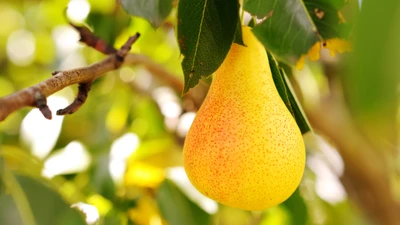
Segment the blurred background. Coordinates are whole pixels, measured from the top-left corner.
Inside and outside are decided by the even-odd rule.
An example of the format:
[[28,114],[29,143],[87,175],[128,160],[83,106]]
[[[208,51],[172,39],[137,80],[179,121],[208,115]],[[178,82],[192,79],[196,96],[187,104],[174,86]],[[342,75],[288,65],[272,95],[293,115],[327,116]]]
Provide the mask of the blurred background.
[[[328,50],[322,50],[320,61],[306,62],[302,71],[289,67],[288,76],[314,131],[304,135],[307,151],[307,165],[301,185],[285,203],[264,211],[249,212],[220,205],[197,192],[186,177],[182,164],[182,147],[184,138],[205,95],[210,81],[204,80],[187,95],[181,98],[180,93],[140,64],[111,72],[95,81],[87,101],[77,113],[63,117],[53,115],[53,120],[46,120],[37,109],[26,108],[12,114],[0,124],[0,224],[11,225],[133,224],[144,225],[345,225],[400,224],[400,159],[397,145],[400,43],[400,5],[394,1],[383,3],[366,2],[361,6],[354,0],[363,13],[357,16],[358,24],[354,29],[354,53],[332,56]],[[126,14],[114,0],[1,0],[0,7],[0,96],[5,96],[51,77],[51,71],[77,68],[99,61],[105,56],[79,42],[79,35],[68,21],[89,26],[96,35],[118,48],[125,42],[129,35],[139,32],[142,37],[132,46],[132,52],[146,56],[178,79],[183,80],[180,55],[175,33],[176,7],[160,28],[154,29],[146,20]],[[75,97],[77,86],[68,87],[48,98],[48,105],[53,112],[68,105]]]

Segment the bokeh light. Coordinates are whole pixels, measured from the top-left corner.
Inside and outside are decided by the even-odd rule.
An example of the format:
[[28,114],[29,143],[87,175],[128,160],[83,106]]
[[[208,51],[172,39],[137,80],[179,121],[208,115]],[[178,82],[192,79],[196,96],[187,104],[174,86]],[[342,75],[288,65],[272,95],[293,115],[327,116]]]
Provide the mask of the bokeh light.
[[68,5],[67,12],[67,16],[70,20],[71,21],[77,23],[81,23],[85,20],[88,15],[90,11],[90,4],[85,0],[71,0]]
[[127,160],[131,154],[133,154],[139,145],[140,141],[138,136],[134,133],[126,133],[119,138],[114,141],[111,147],[110,154],[109,171],[111,176],[113,180],[116,184],[121,184],[126,170]]
[[86,170],[90,165],[92,160],[91,156],[82,143],[76,141],[72,141],[74,142],[69,143],[65,148],[57,151],[52,154],[46,159],[42,173],[42,175],[46,177],[51,178],[57,175],[66,174],[71,174],[81,172]]
[[15,31],[8,37],[7,46],[7,54],[9,59],[15,64],[19,66],[27,66],[33,61],[35,52],[35,38],[33,34],[29,31],[22,29],[20,30]]
[[88,225],[92,225],[96,223],[98,220],[100,216],[98,211],[96,207],[92,205],[81,202],[79,202],[72,205],[71,206],[72,208],[76,208],[83,212],[85,214],[86,218],[85,217],[86,222]]
[[52,120],[45,119],[43,115],[38,109],[34,109],[29,112],[23,120],[21,126],[21,139],[24,144],[29,147],[32,154],[40,159],[44,158],[48,155],[55,145],[58,138],[60,134],[63,120],[64,116],[55,116],[54,109],[60,109],[65,107],[69,104],[65,97],[55,96],[50,96],[47,101],[49,108],[54,110],[52,112]]

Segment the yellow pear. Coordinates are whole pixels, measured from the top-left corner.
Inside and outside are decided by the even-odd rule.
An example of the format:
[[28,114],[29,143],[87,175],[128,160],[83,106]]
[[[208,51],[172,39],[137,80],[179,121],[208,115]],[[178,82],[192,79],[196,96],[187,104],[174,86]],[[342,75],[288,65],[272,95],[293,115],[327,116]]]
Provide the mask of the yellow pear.
[[262,210],[278,204],[284,201],[293,193],[300,183],[305,165],[305,149],[302,135],[295,121],[280,97],[274,84],[270,69],[266,52],[263,46],[252,33],[251,28],[243,26],[243,40],[247,47],[236,44],[232,44],[225,60],[216,72],[208,94],[196,116],[186,137],[183,154],[184,160],[184,167],[191,182],[200,192],[222,204],[247,210]]

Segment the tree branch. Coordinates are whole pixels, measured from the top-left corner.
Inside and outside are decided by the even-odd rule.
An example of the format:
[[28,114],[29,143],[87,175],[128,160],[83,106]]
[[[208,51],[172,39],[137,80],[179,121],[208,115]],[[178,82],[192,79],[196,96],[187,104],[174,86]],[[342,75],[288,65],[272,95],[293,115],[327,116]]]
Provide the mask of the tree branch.
[[70,105],[63,109],[58,110],[56,114],[58,115],[62,115],[71,114],[77,111],[86,101],[89,92],[93,83],[94,82],[89,82],[91,83],[79,83],[77,96],[74,101]]
[[[119,68],[123,63],[125,58],[128,54],[130,47],[137,39],[140,35],[138,33],[134,36],[130,37],[124,45],[115,53],[98,62],[86,67],[63,71],[54,72],[52,77],[33,86],[29,87],[0,99],[0,121],[2,121],[10,114],[15,111],[27,106],[33,106],[38,107],[43,114],[47,119],[51,119],[51,112],[46,103],[46,97],[47,97],[68,86],[79,83],[80,84],[91,84],[93,81],[107,72]],[[78,95],[76,100],[69,106],[66,109],[59,111],[63,114],[75,112],[84,102],[82,99],[82,94],[87,95],[81,91]]]
[[[108,44],[103,40],[95,36],[88,28],[76,26],[71,24],[80,34],[80,41],[93,48],[103,53],[108,55],[106,58],[89,66],[63,71],[56,71],[52,73],[52,77],[35,85],[4,97],[0,98],[0,121],[6,119],[8,115],[24,107],[37,107],[47,119],[51,119],[52,115],[50,110],[47,105],[47,97],[64,88],[75,84],[79,84],[78,89],[78,93],[73,103],[65,108],[57,111],[57,115],[62,115],[74,113],[85,103],[93,81],[107,72],[114,70],[124,65],[142,65],[157,78],[162,80],[170,86],[178,93],[182,93],[183,89],[183,82],[176,76],[166,70],[161,66],[155,63],[147,57],[143,55],[129,53],[130,47],[140,35],[138,34],[129,38],[127,42],[118,50]],[[197,108],[201,104],[203,96],[193,96],[189,92],[186,96],[194,102]]]

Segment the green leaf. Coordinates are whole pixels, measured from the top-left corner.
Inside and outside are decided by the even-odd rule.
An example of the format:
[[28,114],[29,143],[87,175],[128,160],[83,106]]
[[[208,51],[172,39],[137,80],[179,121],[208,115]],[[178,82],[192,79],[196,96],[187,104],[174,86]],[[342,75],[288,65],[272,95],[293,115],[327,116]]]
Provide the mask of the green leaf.
[[111,15],[103,14],[99,12],[91,12],[86,20],[87,24],[92,28],[96,36],[98,36],[104,40],[108,43],[112,45],[124,29],[129,26],[130,22],[130,16],[124,13],[116,13],[116,15],[112,14]]
[[238,19],[237,26],[233,42],[240,45],[245,46],[245,43],[243,42],[242,31],[242,27],[240,19],[239,21]]
[[[7,189],[7,193],[0,193],[0,205],[12,202],[8,207],[0,207],[0,224],[8,224],[51,225],[86,225],[83,214],[72,208],[64,200],[54,189],[43,183],[26,176],[14,174],[8,170],[4,174],[3,181]],[[18,216],[16,218],[8,216],[11,213]],[[23,223],[18,222],[23,220]]]
[[388,1],[380,5],[378,1],[363,1],[362,5],[362,9],[356,31],[354,46],[354,54],[352,59],[348,64],[350,73],[343,74],[342,78],[344,82],[344,86],[346,95],[346,99],[352,112],[353,117],[365,134],[374,142],[385,142],[380,144],[385,148],[376,148],[380,151],[386,150],[391,151],[392,147],[385,147],[391,145],[396,146],[398,141],[398,129],[399,113],[400,55],[400,29],[397,28],[400,21],[398,10],[400,6],[400,1]]
[[309,14],[317,28],[319,34],[323,39],[336,38],[342,38],[347,39],[353,25],[343,22],[339,15],[341,15],[339,11],[345,4],[345,0],[310,0],[303,0],[304,4],[307,9]]
[[345,6],[349,6],[347,11],[354,11],[354,4],[350,4],[345,5],[345,0],[285,0],[275,1],[253,0],[244,0],[244,9],[253,15],[263,19],[261,23],[256,25],[253,31],[254,33],[267,49],[274,53],[274,55],[287,62],[295,63],[301,55],[307,54],[311,47],[318,41],[334,38],[348,39],[353,27],[352,23],[349,23],[344,20],[340,11]]
[[184,57],[182,64],[185,80],[184,94],[191,88],[197,85],[202,76],[206,77],[216,71],[225,58],[229,50],[235,35],[239,18],[239,4],[237,0],[180,0],[178,7],[178,40],[181,53]]
[[308,216],[307,207],[303,198],[301,197],[299,189],[297,188],[295,192],[283,203],[283,206],[290,212],[291,218],[291,224],[301,225],[305,225],[307,224]]
[[256,25],[253,30],[254,33],[267,49],[271,51],[276,55],[286,61],[294,63],[302,54],[306,54],[311,47],[318,41],[317,29],[309,16],[306,8],[301,0],[286,0],[274,1],[248,0],[244,4],[244,9],[261,18],[265,17],[264,21],[260,24]]
[[165,19],[170,13],[172,9],[172,0],[121,0],[121,4],[124,10],[127,11],[130,15],[144,18],[150,22],[154,27],[159,27],[163,23]]
[[268,51],[268,57],[271,70],[274,82],[277,89],[281,98],[290,112],[293,116],[303,135],[309,131],[311,131],[311,127],[304,112],[303,111],[297,99],[288,79],[283,69],[279,67],[277,62],[273,56]]
[[169,180],[165,180],[161,185],[158,191],[157,196],[157,201],[162,215],[167,221],[169,225],[180,225],[184,224],[197,225],[211,225],[212,223],[211,216],[191,201]]

